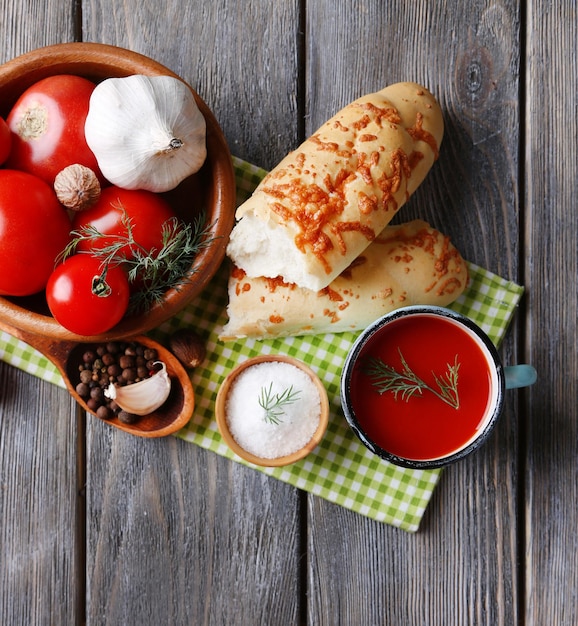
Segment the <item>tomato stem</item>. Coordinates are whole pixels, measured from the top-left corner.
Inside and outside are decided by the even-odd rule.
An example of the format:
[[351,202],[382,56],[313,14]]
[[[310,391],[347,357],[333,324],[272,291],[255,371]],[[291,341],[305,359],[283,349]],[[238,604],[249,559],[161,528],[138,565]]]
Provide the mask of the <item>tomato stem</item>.
[[95,275],[92,280],[91,288],[93,294],[99,297],[107,297],[111,295],[112,291],[111,287],[106,281],[107,268],[105,267],[100,275]]

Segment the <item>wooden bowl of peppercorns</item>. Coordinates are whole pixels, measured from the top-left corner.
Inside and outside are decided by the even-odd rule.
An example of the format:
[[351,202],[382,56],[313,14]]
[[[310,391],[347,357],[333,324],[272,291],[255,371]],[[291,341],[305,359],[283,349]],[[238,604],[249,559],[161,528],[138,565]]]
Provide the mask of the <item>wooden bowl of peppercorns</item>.
[[[198,106],[206,121],[206,137],[207,157],[200,170],[185,180],[173,190],[162,194],[182,221],[192,224],[201,219],[204,225],[204,242],[180,283],[167,289],[160,298],[143,311],[125,315],[122,320],[106,332],[94,335],[79,335],[63,327],[50,313],[44,293],[22,296],[0,295],[0,319],[11,326],[28,332],[63,341],[96,342],[120,339],[145,333],[167,320],[181,310],[202,291],[216,272],[224,258],[227,242],[233,225],[236,193],[234,175],[230,153],[222,132],[213,114],[195,91],[191,89]],[[58,74],[72,74],[87,78],[97,83],[107,78],[118,78],[138,74],[152,76],[168,75],[178,78],[173,72],[159,63],[138,53],[108,45],[95,43],[66,43],[46,47],[27,53],[0,66],[0,115],[5,117],[23,91],[41,79]]]

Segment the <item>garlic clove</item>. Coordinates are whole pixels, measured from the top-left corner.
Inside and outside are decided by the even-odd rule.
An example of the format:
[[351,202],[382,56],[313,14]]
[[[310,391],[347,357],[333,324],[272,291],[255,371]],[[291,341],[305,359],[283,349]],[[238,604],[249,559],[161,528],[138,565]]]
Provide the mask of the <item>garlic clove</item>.
[[155,192],[162,192],[171,190],[187,177],[199,170],[206,158],[206,122],[191,90],[183,81],[171,76],[156,76],[132,75],[127,77],[107,79],[98,84],[91,96],[89,109],[85,124],[85,136],[104,176],[113,184],[128,189],[144,189]]
[[116,402],[120,408],[129,413],[141,416],[149,414],[164,404],[168,397],[171,389],[171,381],[164,363],[158,362],[162,366],[160,370],[148,378],[133,384],[124,386],[118,386],[112,383],[105,389],[104,393],[106,397]]

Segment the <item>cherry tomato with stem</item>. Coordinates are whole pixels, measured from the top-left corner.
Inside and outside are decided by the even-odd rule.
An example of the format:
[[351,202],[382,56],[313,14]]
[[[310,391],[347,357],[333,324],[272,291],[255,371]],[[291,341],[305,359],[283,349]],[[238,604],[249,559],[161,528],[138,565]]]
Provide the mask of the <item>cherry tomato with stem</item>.
[[56,267],[49,279],[46,289],[46,297],[49,308],[53,316],[64,328],[78,335],[89,336],[102,334],[114,327],[124,316],[128,308],[130,292],[127,276],[119,266],[106,266],[98,259],[89,254],[79,253],[69,257]]

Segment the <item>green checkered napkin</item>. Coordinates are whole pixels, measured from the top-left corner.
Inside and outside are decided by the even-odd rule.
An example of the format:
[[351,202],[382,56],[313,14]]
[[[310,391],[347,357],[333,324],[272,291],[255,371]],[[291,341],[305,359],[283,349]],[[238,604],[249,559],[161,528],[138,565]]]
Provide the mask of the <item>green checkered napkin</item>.
[[[214,404],[218,388],[228,372],[245,359],[263,353],[279,353],[297,357],[311,366],[324,382],[329,396],[331,412],[328,430],[321,444],[306,458],[290,466],[278,468],[254,468],[264,473],[378,521],[387,523],[411,532],[416,531],[439,478],[441,470],[419,471],[399,468],[371,454],[349,429],[342,413],[339,398],[339,384],[342,364],[358,333],[331,334],[260,341],[251,340],[223,343],[216,339],[220,328],[226,321],[227,285],[226,265],[224,265],[198,299],[182,311],[149,334],[163,343],[176,328],[194,327],[207,339],[207,360],[191,376],[196,395],[194,415],[187,426],[178,432],[176,436],[240,463],[250,465],[231,452],[221,438],[214,417]],[[451,307],[476,321],[497,345],[503,338],[523,291],[522,287],[507,281],[473,264],[469,264],[471,283],[468,289]],[[36,351],[5,333],[0,333],[0,359],[51,382],[64,386],[56,368]],[[263,170],[234,157],[237,185],[237,203],[246,199],[265,174]]]

